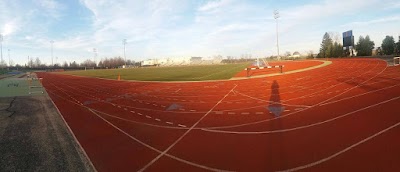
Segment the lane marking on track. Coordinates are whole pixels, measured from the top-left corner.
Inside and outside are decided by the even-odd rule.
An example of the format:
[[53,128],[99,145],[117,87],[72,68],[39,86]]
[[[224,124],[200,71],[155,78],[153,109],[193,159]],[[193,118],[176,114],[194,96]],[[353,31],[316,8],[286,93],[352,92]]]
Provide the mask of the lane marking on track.
[[[128,137],[146,147],[156,152],[162,154],[160,153],[164,153],[159,150],[145,143],[121,129],[98,114],[91,109],[90,108],[86,108],[90,111],[105,122]],[[200,168],[212,171],[220,172],[221,171],[228,171],[226,170],[218,169],[206,166],[192,162],[185,160],[170,154],[166,153],[164,155],[180,162]]]
[[300,170],[312,167],[320,164],[330,160],[342,154],[347,152],[356,147],[386,132],[396,127],[400,126],[400,122],[399,122],[395,124],[368,137],[346,148],[338,152],[327,157],[311,163],[300,166],[294,168],[278,171],[281,172],[291,172]]
[[157,118],[154,120],[158,121],[162,121],[160,119]]
[[151,119],[153,117],[146,115],[146,119],[147,118]]
[[230,94],[237,86],[236,84],[225,96],[221,99],[205,114],[195,123],[182,135],[173,143],[166,149],[151,161],[138,171],[143,171],[145,170],[153,164],[159,159],[163,156],[171,149],[181,140],[192,130],[210,113]]
[[144,114],[138,113],[137,114],[142,116]]
[[209,132],[221,133],[230,134],[265,134],[280,133],[304,129],[321,125],[332,122],[339,119],[349,116],[355,113],[359,112],[378,106],[392,101],[400,99],[400,96],[399,96],[374,104],[370,105],[366,107],[361,108],[336,117],[332,118],[322,121],[306,125],[290,128],[278,130],[258,131],[230,131],[218,130],[203,128],[201,128],[201,130]]
[[184,125],[178,124],[179,127],[187,127]]
[[[129,134],[124,131],[110,122],[99,115],[95,112],[96,110],[90,108],[83,105],[81,107],[88,109],[90,111],[105,122],[125,135],[135,141],[152,150],[159,153],[163,153],[161,151],[143,142]],[[164,155],[180,162],[186,163],[186,164],[194,166],[200,168],[212,171],[220,172],[223,171],[230,172],[227,170],[218,169],[191,162],[169,154],[167,153]],[[58,95],[49,90],[46,90],[50,93],[73,104],[75,104],[80,105],[76,103],[59,95]],[[93,164],[92,165],[94,168]]]
[[395,84],[397,85],[394,85],[382,88],[375,90],[370,91],[363,93],[352,96],[346,97],[338,100],[332,101],[325,103],[324,103],[319,106],[322,106],[338,102],[349,99],[357,97],[368,94],[376,92],[383,90],[384,90],[395,87],[399,86],[400,84]]
[[[285,118],[292,115],[312,108],[318,106],[331,100],[352,90],[369,81],[376,77],[382,73],[387,69],[387,66],[384,66],[386,67],[370,78],[359,84],[350,88],[345,91],[330,98],[320,102],[312,106],[299,110],[295,112],[289,113],[285,115],[282,115],[278,117],[268,119],[252,122],[239,124],[226,126],[211,127],[203,128],[206,129],[214,129],[212,130],[227,128],[234,128],[239,127],[252,125],[275,120]],[[374,68],[378,66],[377,64]],[[257,98],[253,97],[255,98],[253,99],[259,99]],[[251,97],[250,95],[249,97]]]
[[171,122],[165,122],[168,124],[173,125],[173,123]]

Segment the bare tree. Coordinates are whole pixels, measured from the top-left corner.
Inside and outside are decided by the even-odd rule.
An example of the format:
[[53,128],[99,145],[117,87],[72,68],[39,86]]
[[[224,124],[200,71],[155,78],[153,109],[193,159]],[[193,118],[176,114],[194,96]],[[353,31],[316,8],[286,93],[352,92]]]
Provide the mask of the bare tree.
[[34,67],[40,67],[41,66],[41,62],[39,58],[37,57],[34,62]]
[[335,43],[340,43],[341,45],[341,41],[342,37],[340,33],[336,32],[328,32],[328,33],[330,37],[333,41],[334,43],[337,42]]
[[63,67],[64,68],[68,68],[68,63],[65,61],[64,60]]

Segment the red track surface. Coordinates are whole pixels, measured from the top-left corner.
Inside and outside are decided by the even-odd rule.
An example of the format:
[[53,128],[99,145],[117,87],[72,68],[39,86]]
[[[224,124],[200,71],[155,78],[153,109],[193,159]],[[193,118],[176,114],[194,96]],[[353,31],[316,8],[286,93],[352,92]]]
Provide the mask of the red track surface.
[[400,171],[400,107],[400,67],[387,67],[386,62],[376,59],[345,59],[335,61],[329,66],[299,73],[256,79],[216,82],[172,83],[115,81],[55,74],[56,73],[40,73],[45,87],[98,171],[205,171],[209,170],[252,171],[306,170],[311,171]]
[[[310,67],[319,65],[323,63],[322,61],[311,61],[307,60],[309,61],[285,61],[273,62],[269,62],[269,66],[273,66],[284,65],[283,70],[283,72],[294,71],[292,70],[302,69]],[[281,73],[280,68],[267,68],[265,69],[250,70],[249,72],[249,76],[253,76],[264,75],[268,74]],[[247,77],[247,72],[245,69],[234,76],[235,77]],[[249,68],[253,67],[257,67],[255,66],[249,66]]]

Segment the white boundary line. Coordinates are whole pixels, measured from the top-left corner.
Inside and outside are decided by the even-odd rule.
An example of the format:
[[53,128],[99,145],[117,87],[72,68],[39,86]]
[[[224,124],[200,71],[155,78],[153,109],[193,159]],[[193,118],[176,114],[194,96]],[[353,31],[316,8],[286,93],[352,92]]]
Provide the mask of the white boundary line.
[[311,163],[300,166],[297,167],[284,170],[280,170],[279,172],[291,172],[300,170],[312,167],[318,165],[334,158],[364,143],[386,132],[400,125],[400,122],[399,122],[395,124],[368,137],[346,148],[338,152],[327,157]]
[[194,124],[181,136],[173,143],[166,149],[160,154],[151,161],[141,169],[139,170],[140,172],[145,170],[153,164],[159,159],[163,156],[172,148],[181,140],[192,130],[206,117],[209,113],[213,111],[213,109],[217,106],[233,91],[237,86],[236,84],[225,96],[221,99],[205,114]]
[[[67,127],[67,128],[71,134],[74,140],[77,144],[84,155],[87,159],[89,163],[89,167],[90,165],[94,171],[97,172],[97,170],[90,159],[86,152],[76,137],[74,133],[68,124],[60,111],[49,95],[47,94],[48,97],[52,103],[55,108],[56,108],[59,115],[63,121],[64,123]],[[47,93],[47,90],[46,91]]]
[[[87,109],[90,111],[105,122],[128,137],[146,147],[152,150],[161,154],[163,153],[162,151],[155,148],[145,143],[129,134],[123,130],[116,126],[112,123],[102,117],[90,109]],[[197,167],[208,170],[213,171],[227,171],[225,170],[217,169],[194,163],[180,158],[174,156],[166,153],[163,154],[163,155],[184,163]]]
[[[156,152],[161,153],[163,152],[143,142],[138,139],[127,133],[123,130],[113,124],[96,113],[95,112],[96,110],[89,108],[83,105],[81,105],[77,103],[70,100],[66,100],[66,101],[70,101],[69,102],[87,109],[93,113],[95,115],[114,128],[133,140],[150,149]],[[227,171],[228,172],[230,170],[223,170],[205,166],[203,165],[188,161],[175,156],[167,153],[164,155],[180,162],[182,162],[196,167],[201,168],[212,171],[217,171],[219,172],[223,171]],[[51,91],[50,92],[52,94],[56,94]],[[63,99],[61,96],[55,95]],[[185,128],[180,128],[183,129]]]

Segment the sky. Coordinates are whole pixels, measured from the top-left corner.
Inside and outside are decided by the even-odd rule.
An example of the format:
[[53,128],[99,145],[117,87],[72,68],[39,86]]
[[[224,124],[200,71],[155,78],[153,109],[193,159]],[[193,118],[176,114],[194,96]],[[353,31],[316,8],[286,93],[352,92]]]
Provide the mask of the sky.
[[386,35],[394,36],[396,42],[400,34],[400,1],[396,0],[238,0],[0,0],[0,32],[3,36],[3,58],[8,64],[10,58],[14,64],[24,65],[28,60],[28,56],[34,58],[39,57],[42,62],[48,64],[52,63],[51,49],[53,40],[53,63],[59,63],[75,61],[79,63],[87,59],[94,60],[93,48],[97,51],[96,61],[108,57],[124,56],[124,47],[123,40],[127,39],[126,50],[126,58],[135,61],[157,58],[166,58],[200,56],[206,58],[218,55],[239,57],[244,54],[250,54],[254,57],[263,57],[277,54],[276,41],[276,21],[273,14],[274,10],[278,10],[280,15],[278,22],[280,53],[299,51],[304,54],[311,50],[318,53],[324,32],[337,33],[340,37],[342,32],[352,29],[356,42],[360,35],[364,36],[368,34],[375,43],[376,47],[381,45],[382,41]]

